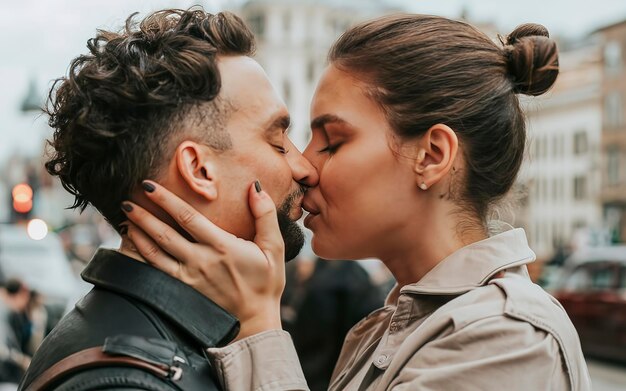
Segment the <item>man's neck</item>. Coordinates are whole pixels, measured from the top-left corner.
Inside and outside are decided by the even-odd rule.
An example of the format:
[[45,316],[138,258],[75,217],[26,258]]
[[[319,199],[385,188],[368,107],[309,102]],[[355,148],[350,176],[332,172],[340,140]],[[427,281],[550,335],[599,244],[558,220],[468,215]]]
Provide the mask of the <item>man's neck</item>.
[[145,259],[139,252],[131,241],[127,237],[123,237],[121,242],[120,247],[117,251],[127,256],[136,260],[145,263],[149,263]]

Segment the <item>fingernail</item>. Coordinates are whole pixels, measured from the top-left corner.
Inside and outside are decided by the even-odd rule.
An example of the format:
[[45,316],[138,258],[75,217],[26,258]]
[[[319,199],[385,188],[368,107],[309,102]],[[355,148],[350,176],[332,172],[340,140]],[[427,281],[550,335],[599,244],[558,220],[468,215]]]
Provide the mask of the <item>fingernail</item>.
[[148,182],[144,181],[143,183],[142,181],[142,186],[144,189],[146,191],[150,193],[154,192],[156,188],[155,187],[155,186]]
[[122,209],[126,212],[132,212],[133,208],[129,203],[122,203]]
[[121,225],[119,232],[121,236],[122,234],[122,236],[127,234],[128,232],[128,226],[124,225],[122,227]]
[[262,190],[260,182],[257,180],[256,182],[255,180],[254,186],[255,184],[255,189],[257,193],[260,193]]

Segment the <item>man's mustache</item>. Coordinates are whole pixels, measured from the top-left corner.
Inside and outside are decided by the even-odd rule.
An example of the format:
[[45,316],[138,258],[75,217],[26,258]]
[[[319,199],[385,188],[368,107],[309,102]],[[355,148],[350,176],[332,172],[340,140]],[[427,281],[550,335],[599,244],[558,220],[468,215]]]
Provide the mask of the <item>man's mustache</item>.
[[289,205],[289,209],[297,199],[303,196],[308,189],[308,187],[300,184],[297,190],[295,191],[289,195],[287,197],[285,200],[284,205]]

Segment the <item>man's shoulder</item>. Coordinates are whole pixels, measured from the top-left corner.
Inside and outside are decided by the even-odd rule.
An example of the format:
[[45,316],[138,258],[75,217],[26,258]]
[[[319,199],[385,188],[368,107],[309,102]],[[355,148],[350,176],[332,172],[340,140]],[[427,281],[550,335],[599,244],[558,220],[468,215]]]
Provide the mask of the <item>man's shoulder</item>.
[[173,385],[146,371],[137,368],[121,367],[106,367],[102,368],[95,368],[82,371],[70,376],[61,383],[55,386],[55,391],[86,391],[107,389],[114,388],[122,388],[126,390],[172,391],[180,389]]
[[[107,338],[116,335],[133,335],[145,338],[168,338],[165,331],[166,327],[160,320],[157,314],[129,298],[113,292],[95,288],[78,302],[73,310],[65,316],[46,338],[34,356],[30,366],[23,380],[23,385],[29,384],[51,366],[69,356],[85,349],[103,345]],[[108,368],[114,372],[121,368]]]
[[82,350],[73,354],[54,364],[29,383],[23,383],[19,389],[43,391],[47,389],[81,391],[108,389],[145,390],[157,391],[164,390],[204,390],[215,391],[219,390],[208,361],[187,352],[179,346],[177,342],[163,339],[148,339],[136,336],[119,335],[107,338],[102,346]]

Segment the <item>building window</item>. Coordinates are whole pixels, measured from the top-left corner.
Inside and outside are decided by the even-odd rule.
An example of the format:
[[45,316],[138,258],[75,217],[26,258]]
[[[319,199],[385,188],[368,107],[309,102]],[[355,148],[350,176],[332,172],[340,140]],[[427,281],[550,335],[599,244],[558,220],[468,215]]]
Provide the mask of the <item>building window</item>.
[[557,247],[562,244],[561,236],[560,231],[560,226],[559,222],[554,221],[552,227],[552,243],[553,247]]
[[538,138],[535,140],[535,157],[538,159],[543,159],[547,158],[548,146],[548,140],[547,136],[543,136]]
[[291,24],[292,18],[291,14],[288,10],[283,16],[283,28],[286,33],[288,33],[289,32],[291,28]]
[[555,158],[559,156],[559,139],[558,135],[555,135],[552,139],[552,157]]
[[622,68],[622,52],[620,43],[616,41],[612,41],[607,44],[604,49],[604,58],[605,70],[607,74],[612,75],[616,75],[620,73]]
[[262,12],[258,12],[249,15],[248,20],[248,24],[255,36],[260,38],[264,35],[265,31],[265,16]]
[[307,66],[306,73],[307,71],[307,78],[309,82],[313,83],[315,80],[315,61],[311,59],[311,60],[308,61]]
[[586,199],[587,195],[587,184],[586,177],[582,176],[578,176],[574,178],[574,199],[577,200],[582,200]]
[[620,174],[619,170],[620,162],[620,151],[618,147],[610,147],[607,151],[607,181],[609,185],[614,185],[619,184],[620,180]]
[[585,154],[588,150],[587,132],[583,131],[579,131],[574,134],[574,154],[577,155]]
[[283,82],[283,97],[286,104],[289,108],[291,101],[291,93],[292,93],[291,89],[291,85],[288,79]]
[[605,105],[604,112],[606,124],[610,127],[617,127],[621,125],[622,121],[622,101],[621,94],[617,91],[612,91],[605,99]]
[[533,186],[534,198],[537,202],[538,201],[540,200],[541,188],[540,190],[541,185],[541,181],[538,179],[537,179],[533,182]]

